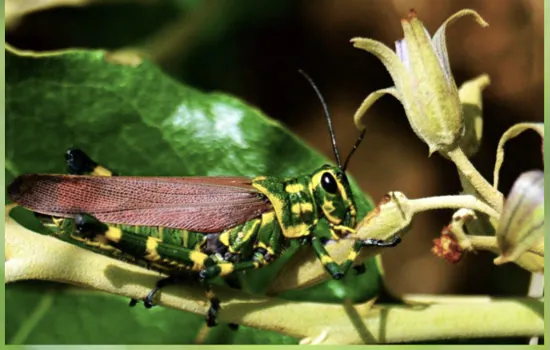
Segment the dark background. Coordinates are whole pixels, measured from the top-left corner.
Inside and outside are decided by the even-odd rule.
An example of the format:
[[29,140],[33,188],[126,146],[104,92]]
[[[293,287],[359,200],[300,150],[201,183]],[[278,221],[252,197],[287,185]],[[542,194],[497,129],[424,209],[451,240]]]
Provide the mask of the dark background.
[[[399,22],[413,6],[432,35],[448,16],[463,8],[474,8],[491,26],[482,29],[471,17],[464,17],[448,28],[447,40],[451,66],[458,85],[483,73],[489,74],[492,84],[483,92],[484,122],[482,148],[472,160],[484,176],[491,180],[495,156],[495,149],[501,134],[515,123],[526,121],[543,122],[543,1],[420,1],[331,0],[303,1],[289,0],[267,1],[142,1],[81,1],[86,6],[43,8],[24,8],[13,1],[6,4],[6,41],[17,49],[43,51],[71,48],[101,48],[111,50],[137,50],[159,64],[167,73],[187,84],[202,90],[228,92],[259,108],[269,116],[279,120],[329,158],[333,157],[321,107],[311,88],[296,71],[301,68],[311,75],[325,96],[334,119],[339,147],[345,156],[359,134],[352,121],[353,112],[370,92],[393,85],[383,65],[370,54],[353,48],[348,39],[357,36],[373,38],[390,46],[403,35]],[[400,104],[390,96],[379,101],[368,113],[368,131],[365,140],[351,162],[349,170],[375,201],[389,191],[398,190],[413,198],[457,193],[461,190],[454,165],[436,154],[428,159],[428,148],[412,132]],[[511,295],[526,294],[529,275],[514,265],[492,266],[493,255],[486,253],[469,256],[457,265],[452,265],[430,254],[432,242],[453,214],[451,210],[425,213],[417,216],[405,241],[397,248],[386,251],[383,258],[389,288],[396,293],[433,293]],[[499,189],[506,194],[521,171],[542,167],[539,137],[534,133],[527,133],[508,143]]]

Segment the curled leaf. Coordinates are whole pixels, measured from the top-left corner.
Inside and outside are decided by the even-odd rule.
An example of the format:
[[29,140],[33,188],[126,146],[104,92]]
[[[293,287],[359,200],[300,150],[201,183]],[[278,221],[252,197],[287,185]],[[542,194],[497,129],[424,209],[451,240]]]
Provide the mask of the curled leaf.
[[[498,189],[499,176],[499,172],[501,167],[504,160],[504,146],[506,142],[515,137],[521,134],[522,132],[530,129],[536,131],[544,140],[544,123],[518,123],[509,128],[502,136],[497,147],[497,151],[495,164],[493,178],[493,187]],[[542,142],[541,144],[541,151],[542,149]]]
[[496,235],[500,254],[495,261],[496,264],[502,264],[507,262],[514,261],[522,254],[537,244],[544,236],[544,172],[537,170],[526,172],[521,174],[514,184],[510,193],[505,203],[501,217],[497,227]]
[[369,94],[365,100],[363,101],[358,109],[355,113],[354,117],[354,121],[356,125],[359,130],[366,128],[363,122],[362,117],[371,106],[380,98],[386,94],[390,94],[400,101],[400,97],[395,87],[389,87],[391,88],[381,89],[373,92]]

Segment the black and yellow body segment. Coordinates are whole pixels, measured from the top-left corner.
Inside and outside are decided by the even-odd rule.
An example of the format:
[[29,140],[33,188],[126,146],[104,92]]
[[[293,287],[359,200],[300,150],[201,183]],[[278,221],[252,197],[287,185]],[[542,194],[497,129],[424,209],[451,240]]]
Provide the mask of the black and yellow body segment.
[[[179,274],[193,272],[205,286],[211,305],[206,318],[208,326],[214,326],[216,314],[219,309],[219,303],[207,281],[217,277],[227,277],[238,271],[260,268],[276,260],[294,238],[309,243],[322,263],[334,279],[342,278],[352,265],[361,248],[365,246],[393,246],[399,243],[399,239],[389,242],[374,240],[357,240],[345,261],[338,265],[323,247],[327,241],[337,241],[355,233],[356,217],[356,208],[350,186],[343,170],[338,167],[325,165],[311,174],[290,178],[259,176],[251,179],[251,186],[268,199],[273,209],[241,224],[215,233],[195,232],[183,229],[151,226],[133,226],[120,223],[103,223],[87,213],[81,213],[70,219],[50,217],[49,225],[59,235],[84,243],[92,248],[107,251],[114,257],[118,256],[136,263],[143,262],[150,268],[167,274],[172,277],[160,281],[157,286],[144,300],[146,306],[151,307],[156,292],[166,284],[177,281]],[[80,150],[72,149],[65,154],[70,174],[75,175],[116,176],[114,172],[98,164]],[[315,228],[321,220],[326,220],[330,232],[319,232]]]

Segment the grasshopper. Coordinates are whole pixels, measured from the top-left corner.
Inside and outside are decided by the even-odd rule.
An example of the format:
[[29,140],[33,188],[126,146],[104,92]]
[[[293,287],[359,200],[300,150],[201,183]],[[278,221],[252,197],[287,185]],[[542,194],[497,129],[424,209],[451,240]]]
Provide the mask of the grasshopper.
[[[227,277],[236,272],[261,268],[276,260],[293,239],[311,246],[322,264],[333,278],[340,279],[350,269],[361,248],[366,246],[393,247],[401,241],[398,236],[388,241],[374,239],[356,240],[346,260],[340,264],[336,263],[324,248],[327,242],[345,239],[355,233],[356,209],[351,188],[345,172],[349,160],[364,136],[363,131],[342,166],[328,109],[318,89],[308,76],[302,72],[314,88],[324,108],[337,166],[325,165],[308,174],[287,178],[271,176],[243,177],[138,177],[120,176],[96,162],[79,149],[69,149],[65,156],[70,174],[27,174],[17,177],[8,187],[9,198],[19,205],[49,219],[49,226],[74,240],[147,262],[148,267],[167,274],[144,299],[145,307],[151,307],[156,293],[163,287],[177,281],[180,276],[191,273],[196,276],[204,287],[210,304],[206,317],[207,326],[216,326],[216,315],[220,308],[220,302],[213,292],[208,281],[218,276]],[[313,229],[322,219],[328,224],[329,232],[318,232]]]

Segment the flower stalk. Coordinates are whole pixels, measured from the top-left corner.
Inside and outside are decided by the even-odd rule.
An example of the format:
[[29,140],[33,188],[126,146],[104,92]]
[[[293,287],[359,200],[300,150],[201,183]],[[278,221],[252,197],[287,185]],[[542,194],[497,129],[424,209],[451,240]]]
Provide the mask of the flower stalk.
[[464,177],[491,207],[499,213],[502,211],[504,199],[503,195],[482,176],[473,165],[460,147],[457,147],[445,153],[455,164],[460,172]]

